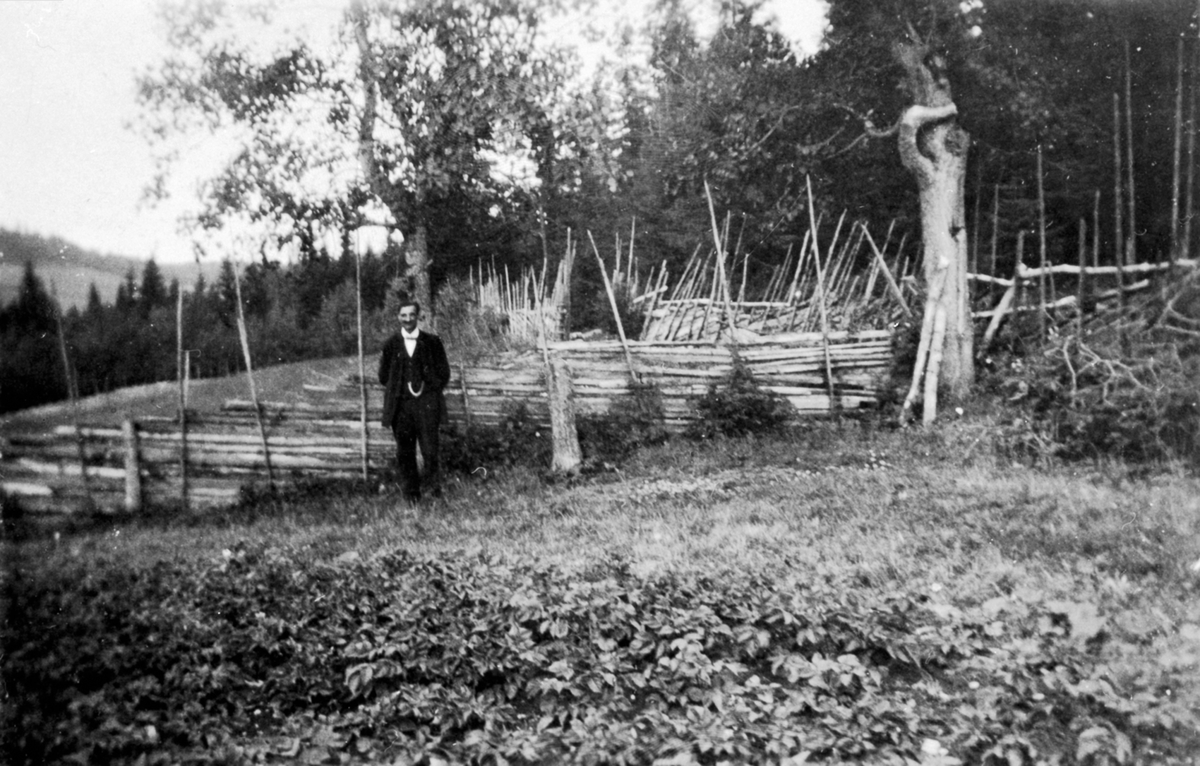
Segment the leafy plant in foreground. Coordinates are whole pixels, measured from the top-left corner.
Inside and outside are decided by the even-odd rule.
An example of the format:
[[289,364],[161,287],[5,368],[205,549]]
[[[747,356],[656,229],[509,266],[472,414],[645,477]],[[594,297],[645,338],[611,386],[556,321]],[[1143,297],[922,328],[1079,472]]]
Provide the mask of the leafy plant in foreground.
[[131,567],[114,560],[70,563],[10,581],[11,618],[4,628],[3,676],[12,701],[4,721],[6,758],[9,763],[136,762],[251,763],[272,757],[309,762],[556,762],[597,763],[814,761],[880,763],[918,761],[937,744],[942,763],[1104,759],[1182,763],[1199,743],[1195,714],[1171,698],[1165,678],[1125,676],[1100,651],[1111,628],[1095,606],[1017,593],[977,605],[940,603],[906,591],[855,591],[843,575],[796,572],[638,575],[618,557],[580,572],[483,556],[415,556],[399,550],[365,559],[315,548],[283,550],[260,544],[238,544],[210,564]]

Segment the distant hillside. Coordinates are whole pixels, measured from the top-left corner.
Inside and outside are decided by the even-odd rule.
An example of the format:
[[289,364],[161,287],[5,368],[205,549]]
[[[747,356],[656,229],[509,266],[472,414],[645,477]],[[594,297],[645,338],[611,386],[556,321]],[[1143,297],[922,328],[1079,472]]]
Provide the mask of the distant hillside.
[[[91,251],[55,236],[49,237],[0,229],[0,305],[10,304],[16,297],[25,263],[30,261],[48,291],[52,284],[64,307],[76,306],[82,309],[86,304],[89,286],[95,284],[102,300],[107,304],[114,301],[118,289],[131,267],[139,281],[146,260]],[[175,277],[188,290],[202,271],[209,282],[218,274],[219,262],[199,264],[158,263],[167,283]]]

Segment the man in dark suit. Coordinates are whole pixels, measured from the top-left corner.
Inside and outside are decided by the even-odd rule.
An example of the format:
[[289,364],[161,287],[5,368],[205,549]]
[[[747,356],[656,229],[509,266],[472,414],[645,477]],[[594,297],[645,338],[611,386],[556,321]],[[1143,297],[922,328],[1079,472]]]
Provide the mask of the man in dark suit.
[[445,409],[443,391],[450,378],[450,368],[443,344],[436,335],[419,330],[420,306],[414,300],[401,303],[398,317],[402,329],[386,341],[381,354],[378,374],[380,382],[385,388],[383,424],[392,429],[397,445],[397,460],[402,491],[408,500],[421,499],[422,477],[417,465],[416,449],[419,444],[424,463],[424,485],[435,496],[440,494],[439,441],[438,429]]

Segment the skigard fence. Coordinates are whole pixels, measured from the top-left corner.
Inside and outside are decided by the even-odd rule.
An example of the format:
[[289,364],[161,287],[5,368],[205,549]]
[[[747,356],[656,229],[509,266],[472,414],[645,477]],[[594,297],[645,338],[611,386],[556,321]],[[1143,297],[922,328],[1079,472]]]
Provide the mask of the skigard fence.
[[[266,485],[269,469],[277,485],[286,486],[308,481],[361,478],[364,462],[374,478],[391,465],[395,454],[391,433],[380,424],[382,389],[368,385],[368,429],[363,441],[359,380],[348,368],[344,380],[307,385],[291,402],[260,402],[266,434],[265,450],[251,402],[231,399],[217,412],[188,412],[185,443],[177,417],[144,417],[125,422],[61,426],[49,433],[8,433],[0,436],[0,489],[28,512],[134,511],[147,506],[178,506],[184,502],[185,471],[188,506],[196,509],[235,503],[246,488]],[[572,374],[576,412],[602,415],[619,398],[630,394],[630,358],[640,380],[660,390],[666,429],[681,432],[696,416],[695,401],[731,372],[735,352],[731,348],[691,342],[630,342],[628,359],[619,341],[549,343],[548,352],[565,360]],[[786,397],[800,417],[870,407],[878,403],[890,357],[890,331],[832,332],[827,339],[832,380],[826,379],[825,340],[821,333],[795,333],[738,345],[736,353],[762,386]],[[446,394],[449,423],[452,428],[498,424],[516,405],[524,405],[535,421],[549,424],[543,354],[531,352],[501,357],[482,367],[455,367]]]

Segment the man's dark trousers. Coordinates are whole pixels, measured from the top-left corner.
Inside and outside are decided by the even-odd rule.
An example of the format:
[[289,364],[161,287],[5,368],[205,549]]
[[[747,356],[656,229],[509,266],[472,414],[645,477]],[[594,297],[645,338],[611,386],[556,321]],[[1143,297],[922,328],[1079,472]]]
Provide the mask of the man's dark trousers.
[[431,394],[416,398],[402,397],[398,402],[392,424],[393,432],[397,446],[397,462],[403,494],[410,499],[418,499],[422,492],[422,480],[416,457],[416,451],[418,444],[424,461],[425,485],[436,495],[440,487],[439,444],[440,405],[438,395]]

